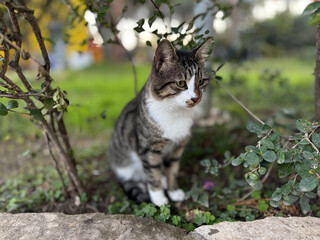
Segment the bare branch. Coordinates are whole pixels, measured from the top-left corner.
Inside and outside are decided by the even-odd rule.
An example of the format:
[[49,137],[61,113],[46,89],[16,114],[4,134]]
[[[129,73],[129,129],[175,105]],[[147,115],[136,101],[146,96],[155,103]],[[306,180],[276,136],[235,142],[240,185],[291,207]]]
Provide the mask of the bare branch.
[[258,122],[263,125],[265,125],[265,123],[253,113],[241,102],[227,89],[217,80],[216,81],[217,83],[227,94],[233,98],[233,100],[237,102],[246,112]]
[[41,94],[27,94],[29,93],[23,94],[16,94],[2,93],[1,91],[0,97],[5,97],[13,99],[25,99],[25,97],[40,97],[52,99],[53,97],[54,96],[50,96]]
[[160,9],[153,0],[151,0],[152,3],[157,10],[161,18],[164,18],[164,15]]
[[51,156],[52,161],[56,169],[59,176],[60,180],[62,184],[63,189],[66,196],[68,196],[68,194],[66,186],[64,182],[63,176],[61,171],[59,167],[59,165],[55,157],[51,148],[50,141],[50,139],[47,133],[44,132],[44,134],[47,146],[48,146],[49,152]]

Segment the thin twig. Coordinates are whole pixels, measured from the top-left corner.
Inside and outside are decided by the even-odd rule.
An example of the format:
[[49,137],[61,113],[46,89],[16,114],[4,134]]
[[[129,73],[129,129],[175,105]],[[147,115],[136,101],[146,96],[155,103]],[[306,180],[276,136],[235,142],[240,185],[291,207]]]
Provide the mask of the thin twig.
[[265,123],[253,113],[241,102],[227,89],[217,80],[216,81],[221,88],[226,92],[227,92],[227,94],[233,98],[233,100],[237,102],[246,112],[258,122],[263,125],[265,125]]
[[[318,154],[320,153],[318,149],[312,142],[309,138],[308,133],[305,133],[304,137],[296,144],[291,148],[295,148],[304,140],[308,141],[310,143],[312,147],[317,153]],[[311,134],[310,135],[311,137]]]
[[258,141],[257,147],[260,148],[261,146],[261,142],[265,139],[269,137],[273,131],[273,129],[271,129],[262,139]]
[[16,95],[10,94],[0,94],[0,97],[4,97],[14,99],[24,99],[26,97],[42,97],[52,99],[53,97],[54,96],[50,96],[41,94],[20,94]]
[[0,36],[10,45],[21,53],[25,58],[29,58],[37,64],[40,65],[42,64],[36,59],[32,57],[29,53],[25,51],[21,48],[15,44],[10,40],[7,37],[7,36],[0,32]]
[[[269,176],[274,165],[274,163],[273,161],[265,175],[261,181],[261,183],[264,183],[267,179]],[[244,195],[241,199],[237,200],[236,204],[243,201],[251,195],[255,190],[256,189],[251,189],[248,193]]]
[[157,10],[161,18],[164,18],[164,14],[162,13],[160,9],[153,0],[150,0],[154,6]]
[[56,169],[59,176],[60,180],[62,184],[63,190],[65,194],[65,196],[68,196],[68,194],[66,186],[64,182],[63,176],[61,171],[60,170],[58,163],[58,162],[55,157],[53,153],[51,148],[50,141],[48,134],[45,132],[44,131],[44,135],[45,137],[46,143],[48,147],[49,152],[51,156],[52,161]]

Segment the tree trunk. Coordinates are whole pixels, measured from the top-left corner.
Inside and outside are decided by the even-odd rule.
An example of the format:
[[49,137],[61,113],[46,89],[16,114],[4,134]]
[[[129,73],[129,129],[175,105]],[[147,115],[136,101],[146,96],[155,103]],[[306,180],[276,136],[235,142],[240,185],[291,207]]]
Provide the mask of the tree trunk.
[[[205,119],[209,117],[210,115],[211,104],[212,98],[212,81],[210,81],[208,86],[206,92],[203,94],[202,99],[197,109],[196,110],[196,118],[199,119]],[[205,30],[209,30],[209,35],[213,37],[214,36],[214,32],[213,25],[214,18],[212,14],[207,14],[204,19],[200,18],[197,18],[194,23],[197,28],[203,27],[199,33],[200,34],[204,34]],[[204,0],[195,4],[194,11],[194,16],[199,15],[197,14],[205,13],[209,7],[212,7],[213,3],[212,1],[208,0]],[[212,69],[213,59],[213,54],[211,54],[207,61],[207,69],[208,73],[210,73]]]
[[318,121],[320,120],[320,26],[318,26],[316,34],[316,46],[317,50],[316,55],[316,65],[314,73],[315,74],[314,91],[315,91],[314,94],[315,112],[315,120]]

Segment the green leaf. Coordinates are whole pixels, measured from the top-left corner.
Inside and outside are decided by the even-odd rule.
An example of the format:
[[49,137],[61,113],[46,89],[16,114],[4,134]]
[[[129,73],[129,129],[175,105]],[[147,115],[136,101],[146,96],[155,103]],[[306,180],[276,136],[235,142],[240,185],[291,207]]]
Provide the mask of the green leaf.
[[208,193],[206,192],[202,192],[199,196],[199,197],[197,201],[197,202],[203,206],[208,208],[209,206],[209,200]]
[[238,166],[244,161],[239,157],[234,159],[231,161],[231,164],[234,166]]
[[261,144],[265,146],[269,149],[274,149],[275,148],[273,142],[268,139],[263,139],[261,142]]
[[266,151],[266,152],[262,154],[263,159],[264,159],[269,162],[273,162],[273,161],[277,160],[277,156],[275,152],[271,150],[270,150]]
[[264,175],[266,172],[266,168],[264,167],[260,167],[258,171],[259,174]]
[[294,183],[291,179],[289,182],[281,187],[281,191],[283,195],[289,195],[287,194],[291,193],[292,189],[293,189]]
[[281,178],[283,178],[287,176],[293,172],[294,170],[294,164],[292,163],[286,163],[284,164],[283,164],[279,166],[278,175]]
[[260,199],[261,197],[261,191],[254,191],[253,193],[252,191],[251,197],[255,199]]
[[0,115],[4,116],[8,114],[8,110],[5,105],[0,102]]
[[207,168],[211,167],[211,161],[207,159],[200,161],[200,165]]
[[300,177],[305,178],[310,177],[311,174],[309,173],[310,169],[311,168],[306,165],[302,163],[297,163],[295,167],[296,172],[297,172]]
[[309,20],[308,24],[312,26],[320,24],[320,14],[318,13],[316,13],[312,15]]
[[320,198],[320,184],[317,189],[317,193]]
[[254,181],[256,181],[260,178],[256,175],[258,174],[250,173],[252,174],[249,174],[250,179]]
[[6,105],[7,109],[11,109],[18,108],[19,105],[17,101],[15,100],[10,100]]
[[146,41],[146,45],[148,46],[152,46],[151,42],[150,41]]
[[291,205],[295,203],[299,198],[298,196],[292,195],[291,194],[289,195],[284,197],[283,202],[283,204],[289,206],[287,205]]
[[317,176],[315,175],[311,175],[311,176],[304,178],[303,177],[299,185],[299,187],[301,192],[307,192],[311,191],[317,187],[319,183],[319,180]]
[[282,193],[281,188],[277,188],[276,190],[272,195],[272,200],[275,201],[280,201],[282,197]]
[[176,226],[180,224],[181,222],[181,217],[179,216],[174,215],[173,217],[172,215],[172,223]]
[[307,192],[306,191],[305,196],[307,196],[307,197],[312,199],[316,197],[316,193],[312,192]]
[[197,213],[195,217],[195,223],[200,226],[205,223],[206,223],[206,217],[201,214],[203,213]]
[[283,164],[285,161],[285,154],[281,151],[279,151],[278,154],[277,163],[279,164]]
[[156,17],[154,14],[151,18],[149,18],[148,22],[149,26],[150,28],[156,19]]
[[266,210],[270,207],[269,206],[266,202],[265,200],[260,200],[262,201],[258,201],[258,210],[263,212],[268,211]]
[[258,178],[255,180],[254,180],[250,177],[247,175],[246,176],[246,180],[249,185],[256,190],[260,190],[262,188],[262,184],[260,180]]
[[300,119],[296,121],[296,125],[299,131],[301,131],[303,133],[308,133],[312,131],[312,123],[304,119]]
[[276,201],[272,200],[271,199],[270,204],[272,207],[278,207],[280,205],[280,201]]
[[247,126],[246,126],[248,130],[249,131],[253,133],[259,134],[260,132],[261,134],[262,128],[263,127],[259,124],[255,122],[251,121],[250,120],[247,124]]
[[309,198],[303,195],[302,195],[299,201],[300,206],[303,213],[305,214],[309,212],[310,210]]
[[252,152],[248,152],[245,158],[245,159],[250,165],[254,167],[258,166],[259,162],[260,162],[260,158],[259,157],[256,153]]
[[304,139],[298,144],[303,145],[310,145],[309,141],[305,139]]
[[186,30],[187,31],[191,30],[193,28],[194,24],[194,23],[195,22],[191,21],[188,26]]
[[196,184],[194,184],[191,189],[190,193],[191,195],[193,200],[196,201],[197,201],[200,193],[200,191]]
[[314,158],[313,154],[309,151],[303,151],[303,154],[302,154],[305,159],[310,160]]
[[235,206],[231,204],[228,204],[227,207],[227,211],[231,211],[235,210]]
[[314,2],[312,3],[311,3],[304,9],[302,14],[305,15],[309,15],[314,12],[320,8],[320,2]]
[[39,120],[43,119],[43,117],[42,113],[40,109],[30,109],[29,112],[30,110],[30,114],[35,120]]
[[319,149],[320,145],[320,134],[316,133],[313,133],[311,137],[312,142],[317,146],[315,147],[318,147]]

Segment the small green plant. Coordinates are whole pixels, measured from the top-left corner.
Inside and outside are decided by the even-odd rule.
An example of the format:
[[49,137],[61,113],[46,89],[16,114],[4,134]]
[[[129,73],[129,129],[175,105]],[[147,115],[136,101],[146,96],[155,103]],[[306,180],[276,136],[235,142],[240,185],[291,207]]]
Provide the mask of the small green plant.
[[57,175],[57,172],[51,167],[44,169],[38,169],[44,174],[30,175],[21,175],[17,177],[7,179],[6,182],[0,185],[0,212],[17,212],[38,211],[42,208],[39,208],[50,202],[57,201],[65,201],[65,195],[63,191],[62,184]]
[[216,218],[209,212],[195,210],[185,213],[179,211],[178,215],[171,215],[170,205],[166,205],[158,207],[151,203],[149,204],[143,203],[134,210],[134,215],[139,216],[145,217],[149,217],[175,226],[180,227],[188,231],[192,231],[198,226],[206,224],[212,224]]
[[[316,133],[319,128],[319,122],[312,123],[303,119],[296,121],[296,126],[299,132],[288,138],[282,137],[278,131],[272,129],[267,125],[261,125],[254,122],[248,122],[247,129],[251,132],[256,134],[260,139],[256,146],[247,146],[244,153],[231,161],[232,166],[237,166],[242,165],[247,171],[244,176],[247,182],[253,189],[258,190],[262,189],[263,183],[260,178],[266,174],[268,168],[272,168],[273,164],[278,164],[278,175],[282,180],[287,179],[285,184],[276,188],[272,195],[272,199],[269,204],[273,207],[278,207],[281,202],[285,205],[293,205],[298,199],[302,212],[305,214],[310,211],[310,199],[316,198],[316,195],[320,196],[320,188],[319,184],[320,176],[320,157],[319,153],[320,139],[320,134]],[[265,204],[261,203],[260,209],[264,208]]]

